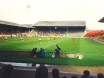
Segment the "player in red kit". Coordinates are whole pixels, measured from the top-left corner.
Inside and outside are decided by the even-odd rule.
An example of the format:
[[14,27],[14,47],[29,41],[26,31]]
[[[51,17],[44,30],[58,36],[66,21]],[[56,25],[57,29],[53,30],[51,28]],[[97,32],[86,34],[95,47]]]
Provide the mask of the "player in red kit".
[[54,37],[54,43],[56,41],[56,37]]
[[75,46],[75,38],[74,39],[73,37],[72,42]]

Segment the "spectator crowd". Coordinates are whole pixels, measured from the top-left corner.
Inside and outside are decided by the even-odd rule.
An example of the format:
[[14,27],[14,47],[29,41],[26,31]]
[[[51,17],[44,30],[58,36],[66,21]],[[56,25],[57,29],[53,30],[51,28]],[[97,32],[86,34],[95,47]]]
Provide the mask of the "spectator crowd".
[[[35,78],[51,78],[47,75],[49,75],[48,72],[49,72],[47,67],[43,65],[41,65],[37,67],[35,73],[34,71]],[[12,75],[13,75],[14,67],[11,65],[4,65],[2,68],[2,78],[13,78]],[[52,78],[80,78],[76,75],[73,75],[69,77],[68,77],[64,75],[61,77],[60,77],[59,73],[60,73],[59,69],[55,68],[53,68],[51,72],[52,76]],[[94,78],[90,73],[90,71],[86,70],[84,70],[82,76],[79,77],[82,78]],[[97,78],[104,78],[104,77],[103,73],[98,73],[97,76]]]

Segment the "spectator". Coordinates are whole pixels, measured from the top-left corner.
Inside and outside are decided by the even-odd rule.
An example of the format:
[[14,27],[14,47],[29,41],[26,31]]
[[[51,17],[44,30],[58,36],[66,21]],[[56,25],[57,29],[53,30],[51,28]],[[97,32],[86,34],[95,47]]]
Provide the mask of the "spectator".
[[37,48],[33,48],[31,56],[35,58],[36,58],[37,54],[36,52]]
[[48,76],[48,70],[46,66],[40,65],[42,66],[39,66],[36,70],[35,77],[38,78],[47,78]]
[[60,58],[60,52],[59,52],[61,49],[57,44],[55,49],[56,53],[55,56],[59,58]]
[[53,78],[60,78],[59,75],[59,70],[55,68],[52,70],[52,74]]
[[63,76],[63,78],[68,78],[65,76]]
[[97,76],[97,78],[104,78],[103,74],[102,73],[98,73]]
[[76,76],[71,76],[71,78],[79,78]]
[[81,76],[83,77],[80,78],[92,78],[94,77],[90,76],[90,72],[88,70],[84,70],[83,74],[85,74]]
[[12,78],[13,70],[13,66],[11,65],[6,65],[2,67],[2,73],[3,71],[2,77],[5,78]]
[[45,56],[44,49],[42,47],[40,50],[40,57],[44,58]]

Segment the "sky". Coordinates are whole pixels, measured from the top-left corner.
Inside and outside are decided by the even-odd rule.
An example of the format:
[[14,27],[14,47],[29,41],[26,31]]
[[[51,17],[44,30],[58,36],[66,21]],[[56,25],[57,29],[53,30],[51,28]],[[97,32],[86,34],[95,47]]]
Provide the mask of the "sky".
[[104,17],[104,0],[0,0],[0,20],[12,22],[20,24],[34,24],[39,21],[86,21],[87,30],[88,29],[97,30],[101,29],[99,30],[104,30],[104,23],[97,22],[103,17]]

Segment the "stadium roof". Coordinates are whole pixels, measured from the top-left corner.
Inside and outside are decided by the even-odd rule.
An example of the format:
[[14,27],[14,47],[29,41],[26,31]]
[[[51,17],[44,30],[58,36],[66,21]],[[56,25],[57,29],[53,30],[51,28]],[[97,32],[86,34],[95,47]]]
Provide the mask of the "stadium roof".
[[46,1],[42,0],[0,0],[0,23],[14,25],[14,26],[19,25],[17,26],[31,27],[31,25],[35,25],[38,21],[77,21],[82,21],[82,20],[86,22],[86,27],[89,29],[104,29],[104,24],[97,21],[100,19],[103,17],[104,17],[104,9],[103,11],[104,5],[104,0],[44,0]]
[[3,24],[15,26],[21,26],[21,25],[16,23],[5,21],[0,20],[0,24]]
[[104,17],[102,18],[97,22],[99,22],[104,23]]
[[23,24],[20,26],[24,27],[29,28],[34,28],[33,25],[34,24]]
[[33,25],[36,26],[86,26],[86,25],[85,21],[40,21],[35,24]]

